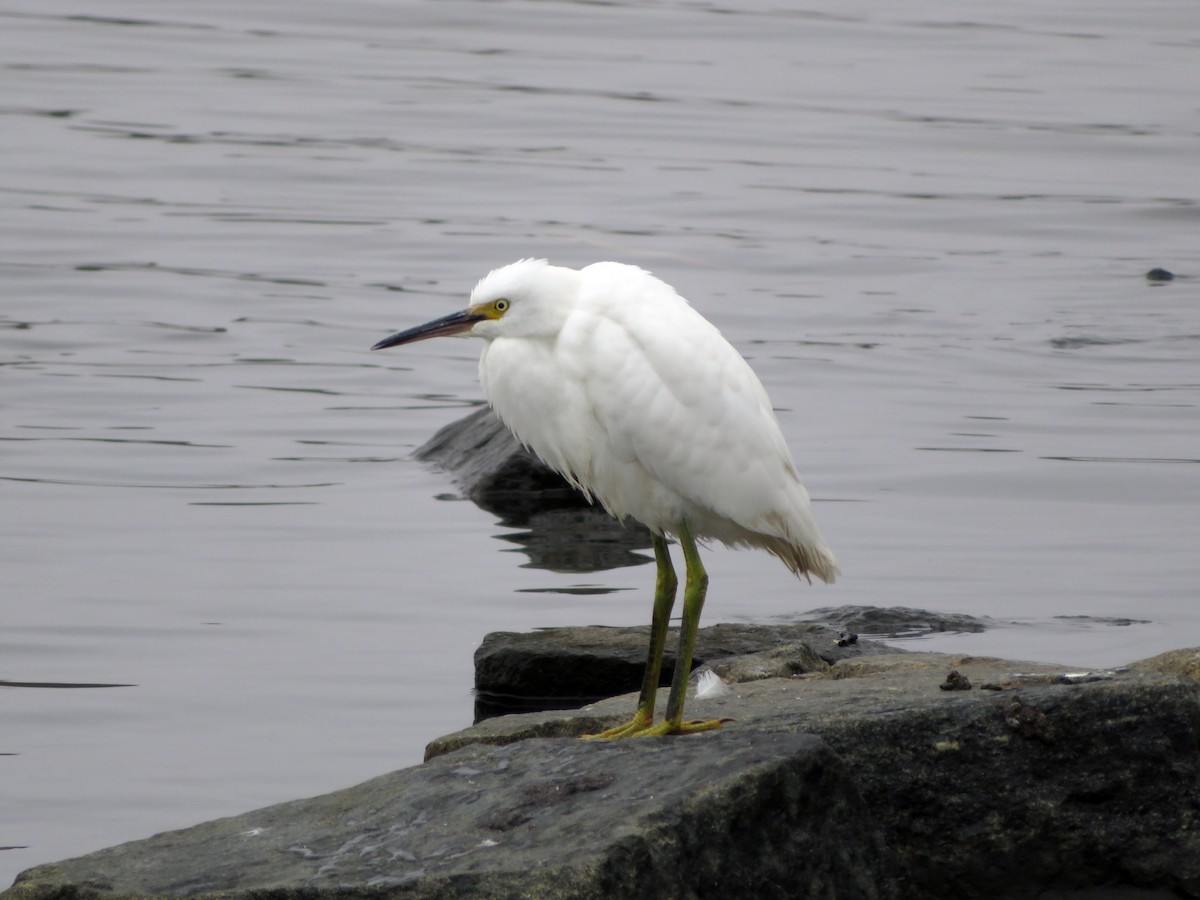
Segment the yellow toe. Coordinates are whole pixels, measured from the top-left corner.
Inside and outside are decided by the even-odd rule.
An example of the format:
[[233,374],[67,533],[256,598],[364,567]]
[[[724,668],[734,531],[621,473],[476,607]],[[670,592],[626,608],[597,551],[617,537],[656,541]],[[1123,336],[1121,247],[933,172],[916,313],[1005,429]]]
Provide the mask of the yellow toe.
[[581,737],[586,740],[609,740],[635,736],[640,734],[652,726],[652,717],[639,710],[629,722],[608,729],[597,734],[586,734]]

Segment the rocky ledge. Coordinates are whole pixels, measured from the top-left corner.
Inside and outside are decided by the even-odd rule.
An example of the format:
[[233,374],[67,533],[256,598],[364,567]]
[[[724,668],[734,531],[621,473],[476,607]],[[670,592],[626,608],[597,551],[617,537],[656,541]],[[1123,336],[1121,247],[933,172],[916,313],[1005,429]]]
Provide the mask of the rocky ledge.
[[[0,898],[14,900],[186,897],[292,900],[326,897],[465,898],[899,898],[1200,897],[1200,649],[1180,650],[1112,671],[1076,672],[1057,666],[926,653],[869,652],[824,660],[799,675],[780,670],[768,651],[752,651],[771,665],[728,663],[729,691],[689,701],[689,715],[732,720],[720,731],[683,737],[594,742],[577,739],[629,716],[632,694],[566,712],[527,713],[492,719],[430,744],[428,761],[339,792],[279,805],[29,870]],[[784,658],[816,660],[831,650],[799,634]]]
[[[487,635],[474,655],[476,707],[476,720],[511,712],[572,707],[640,689],[647,654],[648,626],[632,627],[582,626],[540,629],[532,632],[495,632]],[[823,672],[840,659],[878,653],[898,653],[896,649],[818,624],[801,622],[775,625],[720,624],[699,629],[692,669],[709,668],[729,683]],[[668,630],[662,669],[662,683],[669,686],[675,669],[678,629]]]

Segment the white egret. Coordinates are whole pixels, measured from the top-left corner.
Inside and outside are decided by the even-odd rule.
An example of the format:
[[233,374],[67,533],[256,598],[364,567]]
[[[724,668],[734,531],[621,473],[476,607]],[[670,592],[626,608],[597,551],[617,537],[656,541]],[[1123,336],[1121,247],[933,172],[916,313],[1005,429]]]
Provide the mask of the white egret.
[[[743,357],[674,289],[641,268],[605,261],[578,270],[549,265],[546,260],[526,259],[492,271],[473,290],[468,308],[385,338],[371,348],[377,350],[437,336],[461,334],[484,338],[478,375],[490,405],[519,440],[590,499],[595,498],[617,519],[636,518],[652,531],[657,573],[649,652],[638,706],[632,721],[598,735],[606,738],[699,731],[719,727],[720,721],[683,721],[682,714],[698,625],[708,583],[696,540],[715,539],[727,545],[763,548],[777,557],[794,573],[832,583],[840,570],[812,518],[808,493],[799,478],[765,390]],[[678,583],[668,550],[667,535],[678,538],[686,564],[684,604],[676,665],[664,721],[654,724],[653,715],[668,622]]]

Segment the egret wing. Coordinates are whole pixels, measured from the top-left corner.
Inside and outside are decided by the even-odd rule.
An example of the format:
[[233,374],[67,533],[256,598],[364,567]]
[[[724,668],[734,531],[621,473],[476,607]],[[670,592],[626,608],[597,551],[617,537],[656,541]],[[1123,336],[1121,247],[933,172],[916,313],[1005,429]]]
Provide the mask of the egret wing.
[[[716,329],[665,284],[647,275],[631,289],[627,279],[621,279],[626,292],[617,302],[600,287],[582,303],[560,335],[558,355],[581,384],[604,442],[603,458],[594,459],[594,482],[601,499],[613,499],[614,512],[631,514],[655,528],[656,510],[644,507],[663,502],[655,488],[664,488],[692,507],[752,531],[760,531],[771,516],[789,515],[794,506],[808,504],[764,389],[747,363]],[[637,486],[631,473],[643,469],[649,482]]]

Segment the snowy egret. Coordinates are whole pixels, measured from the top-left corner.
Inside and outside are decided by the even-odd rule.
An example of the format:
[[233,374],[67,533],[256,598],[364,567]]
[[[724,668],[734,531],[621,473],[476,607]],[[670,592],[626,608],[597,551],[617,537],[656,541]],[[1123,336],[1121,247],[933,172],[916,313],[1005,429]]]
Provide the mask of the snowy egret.
[[[385,338],[372,347],[377,350],[443,335],[467,335],[484,338],[478,375],[490,405],[519,440],[590,499],[595,498],[617,519],[636,518],[652,531],[657,573],[649,652],[639,701],[633,720],[596,736],[606,738],[699,731],[720,727],[721,721],[684,721],[682,715],[699,620],[709,580],[697,550],[697,540],[715,539],[727,545],[764,548],[796,573],[832,583],[840,570],[812,518],[808,494],[799,478],[765,390],[742,356],[670,286],[639,267],[604,261],[579,270],[549,265],[546,260],[526,259],[492,271],[473,290],[468,308]],[[668,622],[678,583],[668,550],[667,535],[678,538],[687,567],[678,654],[664,721],[655,724],[653,716]]]

